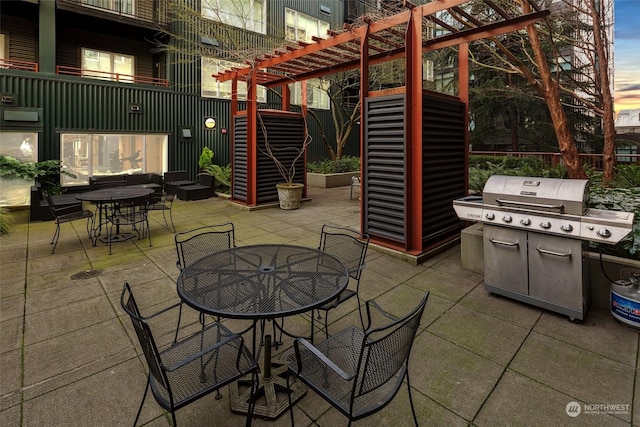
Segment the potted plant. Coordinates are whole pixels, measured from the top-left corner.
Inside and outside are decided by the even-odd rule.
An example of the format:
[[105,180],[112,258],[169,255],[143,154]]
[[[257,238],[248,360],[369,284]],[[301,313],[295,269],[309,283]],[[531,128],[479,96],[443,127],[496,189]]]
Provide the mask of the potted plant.
[[223,167],[213,163],[202,169],[204,170],[202,172],[212,176],[215,178],[216,186],[216,192],[229,196],[229,193],[231,185],[231,169],[230,165]]
[[207,147],[203,147],[203,149],[198,161],[200,169],[204,172],[212,163],[214,155],[214,153],[211,149]]
[[[307,130],[307,125],[306,118],[302,116],[304,123],[304,138],[301,145],[297,146],[275,147],[270,143],[266,127],[259,112],[257,116],[264,138],[264,147],[259,146],[260,151],[273,160],[275,164],[279,174],[284,181],[276,185],[279,200],[280,208],[284,210],[291,210],[298,209],[300,206],[304,184],[296,181],[297,162],[303,158],[307,146],[311,143],[312,139]],[[284,157],[283,153],[288,153]],[[283,160],[286,156],[287,160]]]
[[[61,191],[58,181],[59,175],[64,174],[76,179],[76,175],[66,171],[59,160],[49,160],[37,162],[23,162],[15,158],[8,156],[0,156],[0,177],[3,181],[8,180],[3,183],[4,193],[9,192],[9,188],[13,188],[17,195],[9,198],[9,205],[29,204],[30,193],[30,188],[34,181],[36,181],[41,184],[43,190],[53,194],[59,194]],[[17,181],[17,184],[11,186],[8,181]]]

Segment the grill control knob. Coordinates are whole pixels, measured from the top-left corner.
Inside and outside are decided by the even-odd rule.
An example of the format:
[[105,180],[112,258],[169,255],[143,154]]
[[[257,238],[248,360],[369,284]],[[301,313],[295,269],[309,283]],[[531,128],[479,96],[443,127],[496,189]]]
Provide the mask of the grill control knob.
[[502,219],[505,223],[511,223],[512,221],[512,217],[509,215],[504,215]]
[[551,227],[551,223],[548,221],[543,221],[540,223],[540,227],[544,229],[550,229]]
[[520,223],[525,226],[529,226],[531,224],[531,220],[528,218],[525,218],[521,219]]
[[495,215],[493,213],[489,212],[490,213],[487,213],[485,217],[486,217],[487,220],[493,220],[495,219]]
[[570,224],[565,224],[560,227],[562,231],[569,232],[573,231],[573,226]]
[[611,231],[606,228],[602,228],[598,230],[597,233],[598,236],[603,238],[607,238],[611,237]]

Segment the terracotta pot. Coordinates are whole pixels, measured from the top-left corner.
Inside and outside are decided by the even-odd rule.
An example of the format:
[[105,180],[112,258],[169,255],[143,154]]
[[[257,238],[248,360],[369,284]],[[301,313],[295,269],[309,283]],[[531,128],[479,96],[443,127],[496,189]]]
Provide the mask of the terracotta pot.
[[294,183],[291,184],[287,183],[276,184],[276,186],[278,193],[280,205],[280,208],[284,210],[291,210],[298,209],[300,206],[303,188],[304,188],[304,184]]

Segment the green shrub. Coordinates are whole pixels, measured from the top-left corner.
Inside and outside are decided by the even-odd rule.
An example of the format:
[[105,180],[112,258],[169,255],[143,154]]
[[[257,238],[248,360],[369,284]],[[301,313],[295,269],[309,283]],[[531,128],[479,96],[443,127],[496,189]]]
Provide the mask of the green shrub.
[[344,156],[337,160],[326,159],[321,161],[313,162],[307,164],[307,170],[308,172],[324,174],[351,172],[360,172],[360,158],[353,156]]
[[10,232],[13,221],[13,218],[11,214],[6,208],[2,207],[0,207],[0,235],[8,234]]
[[204,173],[208,174],[215,177],[216,183],[216,190],[223,193],[229,193],[231,184],[231,169],[230,164],[226,166],[222,167],[216,164],[211,164],[203,169]]
[[636,165],[617,165],[617,172],[614,184],[617,187],[631,188],[640,187],[640,166]]
[[205,169],[212,164],[212,161],[214,156],[214,152],[210,149],[207,147],[203,147],[203,150],[199,158],[199,159],[198,163],[200,168],[204,170]]
[[59,160],[49,160],[37,162],[23,162],[15,158],[7,156],[0,156],[0,177],[19,178],[27,180],[34,179],[42,185],[42,189],[52,194],[57,194],[61,193],[61,189],[58,183],[59,175],[63,174],[76,179],[76,175],[66,171]]

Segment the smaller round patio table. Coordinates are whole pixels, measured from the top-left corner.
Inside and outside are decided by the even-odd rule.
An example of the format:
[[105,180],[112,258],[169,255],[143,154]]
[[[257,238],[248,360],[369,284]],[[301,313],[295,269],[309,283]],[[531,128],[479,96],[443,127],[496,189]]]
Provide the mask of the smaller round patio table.
[[[177,291],[181,299],[188,305],[201,312],[220,317],[253,320],[254,352],[256,347],[256,323],[311,311],[335,299],[347,286],[349,277],[347,269],[343,263],[333,256],[316,249],[300,246],[276,244],[267,244],[237,247],[207,255],[184,269],[177,280]],[[271,362],[270,349],[270,336],[266,334],[263,377],[258,392],[258,398],[254,410],[255,415],[271,419],[276,418],[289,407],[286,393],[291,393],[292,403],[304,395],[306,388],[300,383],[294,383],[289,391],[286,386],[287,363]],[[237,382],[230,387],[231,411],[243,413],[247,411],[250,388],[240,394]],[[264,393],[264,404],[260,399]]]
[[[97,223],[92,231],[93,239],[92,237],[94,247],[100,235],[102,226],[104,220],[102,216],[103,206],[107,204],[120,203],[148,197],[154,192],[154,188],[130,187],[113,187],[109,188],[105,188],[82,193],[76,195],[76,199],[96,203],[97,207],[98,219]],[[121,238],[115,240],[125,240]]]

